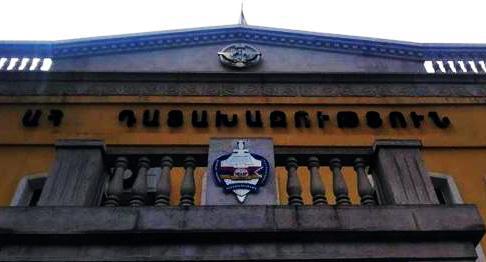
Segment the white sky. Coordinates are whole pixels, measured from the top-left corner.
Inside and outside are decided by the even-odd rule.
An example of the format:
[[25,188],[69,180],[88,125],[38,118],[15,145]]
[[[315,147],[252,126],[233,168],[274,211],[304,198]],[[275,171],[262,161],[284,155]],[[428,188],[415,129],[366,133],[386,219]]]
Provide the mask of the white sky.
[[[244,0],[244,11],[248,24],[252,25],[339,34],[372,37],[417,42],[440,43],[486,43],[486,0],[336,0],[331,1],[317,0]],[[122,0],[0,0],[0,40],[54,40],[133,33],[211,26],[237,24],[239,17],[241,0],[161,0],[157,1],[141,0],[126,1]]]

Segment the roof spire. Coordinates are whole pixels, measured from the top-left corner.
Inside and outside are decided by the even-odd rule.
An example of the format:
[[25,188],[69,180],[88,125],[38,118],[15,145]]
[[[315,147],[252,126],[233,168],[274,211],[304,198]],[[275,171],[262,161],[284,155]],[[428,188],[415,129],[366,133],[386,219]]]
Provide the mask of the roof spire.
[[244,0],[242,0],[241,5],[241,9],[239,23],[241,25],[247,25],[247,22],[244,15],[244,8],[243,10],[244,5],[243,7]]

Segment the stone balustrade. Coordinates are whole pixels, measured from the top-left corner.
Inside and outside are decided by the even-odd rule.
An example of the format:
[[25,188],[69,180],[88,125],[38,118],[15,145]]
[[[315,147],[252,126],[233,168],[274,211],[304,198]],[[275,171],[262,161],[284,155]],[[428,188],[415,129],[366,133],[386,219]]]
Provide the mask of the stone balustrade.
[[[286,190],[288,198],[280,201],[283,204],[287,203],[292,206],[304,206],[303,188],[309,189],[313,205],[329,205],[328,197],[332,197],[336,206],[358,205],[373,206],[380,204],[438,204],[437,197],[421,161],[419,143],[415,141],[377,141],[373,147],[351,148],[294,148],[276,147],[275,152],[276,167],[285,167],[286,173],[278,178],[285,179]],[[108,207],[123,206],[152,206],[161,207],[175,205],[186,207],[195,205],[196,192],[195,173],[197,169],[207,170],[207,148],[201,148],[190,151],[181,150],[149,151],[138,149],[134,151],[108,150],[105,160],[105,168],[109,173],[102,199],[101,204]],[[173,168],[179,168],[184,170],[178,190],[180,197],[175,201],[171,197],[175,188],[172,184],[174,173]],[[351,180],[349,172],[344,176],[342,170],[343,166],[354,170],[353,187],[349,188],[347,181]],[[332,188],[325,188],[322,178],[327,175],[332,182]],[[305,171],[310,177],[304,185],[299,178]],[[351,203],[350,190],[359,197],[359,201]],[[147,183],[149,172],[157,170],[156,175],[152,173],[151,186]],[[322,166],[329,169],[329,173],[324,174]]]
[[[375,190],[371,183],[365,170],[367,164],[364,159],[357,157],[353,163],[357,178],[357,191],[361,200],[361,205],[376,205]],[[343,164],[340,158],[333,158],[329,161],[328,165],[332,173],[332,191],[336,201],[336,206],[346,205],[350,205],[351,203],[348,191],[348,187],[341,171]],[[310,182],[309,186],[313,205],[327,205],[326,190],[320,176],[319,172],[320,162],[318,157],[314,156],[308,158],[307,166],[310,174]],[[288,157],[286,167],[288,171],[287,176],[287,193],[289,197],[288,201],[289,205],[299,206],[298,205],[303,205],[301,193],[301,185],[297,176],[298,161],[293,157]]]
[[[126,148],[106,147],[99,141],[61,141],[56,146],[56,158],[36,207],[8,207],[0,209],[0,236],[4,243],[0,252],[0,260],[97,260],[101,258],[109,260],[211,261],[218,260],[268,260],[355,261],[361,258],[380,261],[398,260],[443,261],[475,261],[477,256],[475,248],[484,234],[484,225],[476,207],[471,205],[439,205],[429,177],[422,164],[419,141],[384,140],[375,142],[373,146],[360,148],[290,147],[275,147],[275,164],[280,185],[286,185],[288,200],[280,199],[281,205],[219,205],[194,206],[197,198],[196,178],[208,167],[208,148],[178,147],[165,148],[147,147]],[[310,193],[312,205],[304,205],[308,199]]]
[[[104,194],[102,205],[110,207],[123,206],[154,206],[161,207],[170,205],[171,185],[171,172],[174,165],[174,160],[170,155],[160,156],[155,155],[127,156],[114,156],[108,157],[113,160],[109,169],[111,173]],[[287,172],[287,183],[288,205],[299,206],[304,204],[302,196],[302,186],[298,177],[297,169],[307,167],[310,174],[310,182],[309,186],[313,205],[327,205],[326,190],[319,174],[320,161],[318,156],[310,156],[305,163],[301,163],[294,157],[287,157],[285,165]],[[185,157],[179,156],[178,166],[184,168],[184,173],[180,190],[179,206],[195,206],[194,200],[196,189],[194,177],[195,168],[206,167],[206,162],[202,161],[197,162],[190,154]],[[362,205],[376,205],[375,191],[370,182],[365,170],[369,163],[363,158],[357,156],[351,164],[355,168],[358,184],[358,190]],[[346,183],[341,170],[343,163],[339,157],[333,157],[327,163],[332,173],[333,186],[332,190],[338,206],[351,204]],[[155,190],[149,191],[147,183],[147,174],[150,168],[161,168],[155,184]],[[332,151],[323,158],[329,158],[335,155]],[[277,159],[283,158],[277,153]]]
[[[366,170],[370,170],[370,164],[373,160],[373,150],[364,148],[358,149],[344,149],[340,150],[332,149],[319,149],[303,150],[287,149],[283,148],[280,154],[276,154],[277,165],[285,166],[287,170],[287,186],[288,204],[295,206],[303,205],[302,188],[308,186],[312,199],[312,205],[329,205],[326,190],[331,190],[335,200],[335,205],[340,206],[351,205],[349,194],[348,186],[341,170],[343,166],[349,166],[354,168],[357,182],[358,180],[356,192],[359,194],[361,204],[366,206],[378,204],[376,197],[375,189],[370,181],[372,175],[368,175]],[[322,172],[321,166],[326,166],[330,169],[332,184],[332,188],[326,189],[322,180],[321,172]],[[303,185],[297,177],[297,169],[307,169],[309,176],[309,185]]]
[[[153,161],[159,157],[153,156],[114,156],[112,168],[107,168],[112,171],[107,181],[106,190],[101,204],[108,207],[127,206],[139,207],[137,206],[152,206],[162,207],[170,205],[171,185],[171,172],[174,165],[174,161],[172,157],[168,155],[162,156],[159,161]],[[197,162],[194,157],[187,155],[179,166],[185,169],[180,190],[180,205],[185,207],[196,205],[194,201],[196,189],[194,175],[195,169],[197,165],[205,164],[205,162]],[[150,191],[147,183],[149,170],[156,167],[160,168],[155,185],[154,190]]]

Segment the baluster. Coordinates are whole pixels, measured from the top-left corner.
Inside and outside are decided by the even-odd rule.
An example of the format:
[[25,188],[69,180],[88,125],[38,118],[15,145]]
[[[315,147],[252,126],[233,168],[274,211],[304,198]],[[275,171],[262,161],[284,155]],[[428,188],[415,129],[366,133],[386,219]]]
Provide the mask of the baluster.
[[330,167],[332,171],[333,175],[333,189],[336,200],[336,205],[340,206],[341,205],[350,205],[351,203],[348,194],[348,190],[343,176],[341,172],[341,169],[342,165],[340,159],[336,158],[332,158],[330,162]]
[[170,196],[171,184],[170,173],[173,165],[173,161],[171,157],[166,156],[161,159],[163,160],[162,161],[161,166],[162,168],[158,184],[157,185],[156,189],[155,206],[159,207],[164,206],[169,206],[170,204]]
[[357,158],[354,162],[354,168],[356,172],[357,176],[358,184],[358,193],[360,197],[362,206],[363,205],[375,205],[374,193],[374,189],[368,179],[367,175],[365,171],[365,163],[363,159],[361,158]]
[[180,202],[180,206],[186,207],[187,206],[193,206],[194,204],[195,187],[194,174],[195,164],[195,160],[194,158],[189,156],[184,161],[185,174],[184,175],[182,184],[180,192],[181,192]]
[[146,176],[147,172],[150,167],[150,160],[146,157],[141,157],[138,161],[138,169],[137,176],[134,183],[132,187],[131,196],[129,201],[129,205],[137,207],[138,206],[144,206],[147,192],[147,185]]
[[112,207],[119,206],[120,202],[120,197],[123,192],[123,177],[124,173],[127,169],[128,161],[125,157],[118,157],[115,162],[115,169],[112,177],[109,183],[106,200],[104,201],[103,206]]
[[290,156],[287,160],[286,168],[288,173],[287,180],[288,205],[298,206],[303,205],[303,201],[301,195],[301,187],[300,182],[298,178],[297,172],[298,164],[296,159]]
[[308,160],[308,168],[310,172],[310,189],[313,201],[313,205],[327,205],[327,200],[325,194],[325,188],[321,180],[319,173],[319,159],[316,157],[310,157]]

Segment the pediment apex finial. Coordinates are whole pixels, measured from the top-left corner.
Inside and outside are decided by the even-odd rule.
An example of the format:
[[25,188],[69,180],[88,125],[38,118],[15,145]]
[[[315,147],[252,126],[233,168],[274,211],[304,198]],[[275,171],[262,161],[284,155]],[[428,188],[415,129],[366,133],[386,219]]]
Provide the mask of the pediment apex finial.
[[245,18],[244,11],[244,1],[242,0],[241,5],[240,12],[239,25],[247,26],[247,22]]

